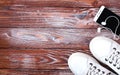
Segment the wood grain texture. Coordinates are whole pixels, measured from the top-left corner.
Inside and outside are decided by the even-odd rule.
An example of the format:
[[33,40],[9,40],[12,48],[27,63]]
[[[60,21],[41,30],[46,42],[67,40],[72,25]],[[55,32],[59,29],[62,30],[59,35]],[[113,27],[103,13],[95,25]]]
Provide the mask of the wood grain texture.
[[[73,75],[72,73],[68,67],[67,62],[69,56],[73,53],[77,52],[81,52],[86,53],[92,56],[89,50],[89,44],[90,40],[96,36],[105,36],[113,39],[113,35],[109,31],[105,30],[102,31],[102,33],[97,33],[95,29],[99,26],[97,24],[93,22],[93,18],[101,5],[104,5],[117,14],[120,15],[120,0],[0,0],[0,75]],[[120,43],[120,40],[117,40],[118,43]]]
[[[33,7],[27,8],[23,7],[25,8],[16,7],[12,7],[10,8],[9,9],[9,10],[4,9],[0,10],[0,27],[28,27],[26,28],[30,27],[34,27],[35,28],[40,27],[49,28],[47,27],[52,28],[50,27],[55,28],[95,28],[99,26],[93,21],[93,19],[95,16],[98,10],[97,8],[66,8],[50,7]],[[114,8],[110,9],[117,14],[120,15],[120,9]]]
[[17,6],[32,6],[33,8],[33,6],[48,7],[98,7],[102,5],[104,5],[110,7],[115,7],[119,8],[120,6],[119,7],[120,1],[118,0],[1,0],[0,3],[1,8],[2,7]]
[[21,49],[26,48],[28,49],[33,48],[69,48],[84,49],[88,49],[88,47],[90,40],[94,37],[100,35],[98,36],[102,35],[100,36],[106,36],[112,38],[113,36],[111,32],[106,30],[101,33],[97,33],[96,29],[63,29],[47,28],[0,28],[0,48],[17,48]]
[[71,71],[69,70],[41,70],[27,69],[0,69],[0,74],[3,75],[73,75]]
[[69,49],[23,49],[25,50],[21,49],[0,49],[0,68],[13,69],[42,69],[40,70],[44,69],[43,70],[47,69],[45,70],[60,69],[68,69],[67,61],[69,56],[73,53],[78,52],[83,52],[88,54],[92,54],[88,51],[90,50],[81,50],[73,49],[75,50]]

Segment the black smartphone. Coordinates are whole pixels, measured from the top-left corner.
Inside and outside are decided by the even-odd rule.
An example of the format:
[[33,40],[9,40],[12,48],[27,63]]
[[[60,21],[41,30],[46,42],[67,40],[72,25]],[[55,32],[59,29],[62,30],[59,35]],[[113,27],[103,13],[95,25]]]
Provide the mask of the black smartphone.
[[101,6],[99,10],[94,19],[94,21],[100,24],[100,25],[105,27],[111,30],[111,31],[119,36],[120,34],[120,17],[108,9],[104,6]]

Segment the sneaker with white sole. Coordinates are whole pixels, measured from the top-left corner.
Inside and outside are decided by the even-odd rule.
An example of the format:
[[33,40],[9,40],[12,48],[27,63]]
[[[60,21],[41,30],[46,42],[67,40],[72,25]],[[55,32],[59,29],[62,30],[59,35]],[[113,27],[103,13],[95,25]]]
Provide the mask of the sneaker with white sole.
[[104,37],[100,36],[102,37],[98,36],[100,37],[96,37],[92,39],[89,46],[90,48],[90,50],[94,57],[100,61],[101,62],[107,65],[117,73],[120,74],[120,45],[116,42],[111,39]]
[[68,65],[70,69],[74,74],[75,75],[117,75],[112,72],[103,67],[92,57],[86,54],[82,53],[74,53],[69,57],[68,61]]

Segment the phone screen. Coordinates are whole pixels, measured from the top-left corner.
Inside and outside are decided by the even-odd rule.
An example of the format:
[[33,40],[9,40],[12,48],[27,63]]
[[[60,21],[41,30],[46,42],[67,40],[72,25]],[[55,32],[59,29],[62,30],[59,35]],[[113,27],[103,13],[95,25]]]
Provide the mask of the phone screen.
[[[120,17],[108,9],[106,8],[105,7],[101,14],[97,20],[97,21],[99,24],[112,30],[112,32],[118,35],[120,35],[120,25],[119,27],[120,23]],[[100,24],[103,22],[107,23],[104,25]]]

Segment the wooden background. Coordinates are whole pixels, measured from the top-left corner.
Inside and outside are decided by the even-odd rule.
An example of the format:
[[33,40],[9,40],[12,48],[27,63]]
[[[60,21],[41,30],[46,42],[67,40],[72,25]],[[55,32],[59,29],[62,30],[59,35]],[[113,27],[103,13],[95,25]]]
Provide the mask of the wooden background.
[[[70,55],[75,52],[82,52],[92,55],[89,51],[89,47],[88,46],[91,39],[96,36],[105,36],[111,38],[113,38],[113,36],[109,31],[105,30],[102,31],[102,33],[97,33],[96,30],[98,26],[99,25],[94,22],[93,23],[93,19],[98,10],[101,5],[104,5],[117,14],[120,15],[120,0],[0,0],[0,75],[73,75],[69,69],[67,64],[67,60]],[[116,41],[120,43],[120,39]]]

